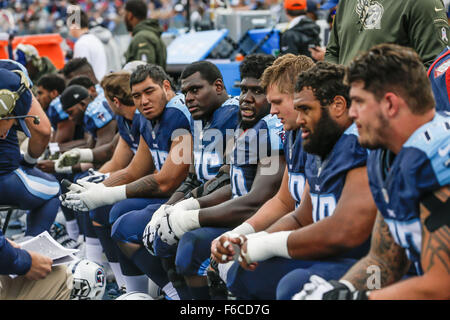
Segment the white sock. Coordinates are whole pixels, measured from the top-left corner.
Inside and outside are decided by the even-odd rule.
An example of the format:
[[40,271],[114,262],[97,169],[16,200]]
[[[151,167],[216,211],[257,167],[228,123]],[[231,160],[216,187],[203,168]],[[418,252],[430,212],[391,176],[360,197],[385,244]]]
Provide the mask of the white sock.
[[166,295],[172,300],[180,300],[180,298],[176,290],[173,286],[172,282],[169,282],[165,287],[164,285],[163,290]]
[[123,275],[124,280],[126,285],[126,289],[127,293],[135,291],[136,292],[140,292],[148,294],[148,279],[147,275],[129,276]]
[[219,275],[222,280],[226,283],[227,281],[227,273],[229,269],[230,269],[234,262],[235,261],[230,261],[230,262],[223,264],[218,264]]
[[77,220],[76,219],[74,220],[66,221],[66,230],[70,238],[74,240],[77,240],[79,235],[79,228]]
[[94,238],[86,237],[86,241],[85,245],[86,251],[86,258],[100,265],[104,265],[106,261],[103,261],[103,249],[99,240],[100,239]]
[[124,286],[125,286],[125,282],[124,278],[120,265],[120,263],[116,262],[109,262],[109,264],[114,274],[116,280],[117,286],[118,284],[119,289]]

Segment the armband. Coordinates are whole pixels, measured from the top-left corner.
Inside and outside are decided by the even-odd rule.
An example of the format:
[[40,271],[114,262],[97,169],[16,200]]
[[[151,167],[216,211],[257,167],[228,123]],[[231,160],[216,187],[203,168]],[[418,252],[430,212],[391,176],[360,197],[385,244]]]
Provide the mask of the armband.
[[193,173],[189,173],[188,177],[185,180],[175,192],[180,192],[184,194],[185,195],[189,193],[194,189],[201,185],[201,183],[197,178],[197,176]]
[[221,171],[216,176],[213,181],[203,188],[202,193],[201,195],[204,196],[210,194],[224,186],[230,184],[230,176],[228,173]]

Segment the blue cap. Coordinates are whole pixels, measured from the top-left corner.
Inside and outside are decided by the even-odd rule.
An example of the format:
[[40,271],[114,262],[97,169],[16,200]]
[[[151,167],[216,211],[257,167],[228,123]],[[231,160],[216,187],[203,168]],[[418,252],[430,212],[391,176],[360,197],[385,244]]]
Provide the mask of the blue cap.
[[[20,74],[4,69],[0,68],[0,91],[5,89],[14,92],[18,91],[21,85],[21,78]],[[29,89],[26,89],[20,96],[14,105],[11,113],[16,116],[22,116],[27,115],[31,107],[32,95]],[[18,119],[19,125],[24,133],[30,138],[31,135],[26,125],[25,119]],[[6,104],[2,99],[1,103]],[[17,70],[21,71],[19,67]],[[6,114],[2,116],[7,116]]]
[[332,8],[333,8],[338,5],[339,1],[340,0],[330,0],[328,1],[319,8],[322,10],[328,10]]

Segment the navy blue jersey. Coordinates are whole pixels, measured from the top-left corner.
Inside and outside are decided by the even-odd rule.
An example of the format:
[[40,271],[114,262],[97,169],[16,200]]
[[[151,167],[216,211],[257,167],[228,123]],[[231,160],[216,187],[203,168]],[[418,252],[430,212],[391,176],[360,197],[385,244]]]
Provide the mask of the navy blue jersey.
[[436,110],[441,111],[450,111],[450,70],[447,69],[450,67],[450,48],[446,47],[439,55],[429,69],[428,74],[436,103]]
[[393,161],[393,156],[389,151],[381,150],[372,151],[368,160],[368,173],[370,187],[377,206],[389,228],[391,233],[397,244],[404,248],[410,261],[414,264],[416,271],[419,275],[423,273],[420,261],[420,256],[422,244],[422,229],[420,219],[419,202],[425,195],[442,187],[450,184],[450,117],[446,115],[437,113],[432,121],[420,127],[411,135]]
[[140,121],[139,112],[136,108],[136,113],[131,121],[127,119],[122,116],[118,115],[115,116],[116,122],[117,120],[118,131],[121,137],[128,145],[134,154],[136,153],[139,144],[140,134]]
[[229,99],[222,104],[222,106],[215,110],[210,121],[205,123],[201,120],[195,120],[193,129],[194,137],[194,160],[195,170],[197,177],[200,181],[205,182],[216,176],[220,168],[224,163],[224,157],[226,146],[226,131],[230,129],[234,131],[238,123],[239,101],[237,97]]
[[281,137],[283,129],[280,121],[276,116],[268,115],[263,118],[253,127],[248,129],[244,132],[238,129],[235,136],[235,142],[233,152],[230,163],[230,171],[232,194],[233,198],[245,195],[250,191],[255,177],[260,160],[266,157],[279,154],[283,154],[283,145]]
[[190,113],[185,104],[184,95],[178,94],[168,102],[161,116],[155,121],[151,121],[147,119],[141,114],[139,115],[140,119],[140,133],[150,149],[156,170],[160,171],[169,153],[173,139],[182,134],[190,131],[193,121]]
[[26,274],[29,270],[31,266],[31,257],[27,251],[21,249],[15,248],[8,242],[6,238],[0,230],[0,275],[15,274],[21,275]]
[[[62,108],[62,105],[60,101],[60,96],[58,96],[58,97],[52,100],[49,106],[46,111],[46,113],[48,117],[52,127],[56,132],[59,123],[63,121],[68,120],[69,116]],[[80,125],[76,125],[73,140],[82,139],[84,138],[84,130],[82,126]]]
[[295,207],[299,206],[305,185],[305,170],[306,154],[303,150],[301,134],[301,130],[293,130],[285,132],[284,151],[288,172],[289,181],[288,184],[290,193],[292,197],[295,201]]
[[98,95],[87,107],[85,112],[83,121],[84,129],[92,135],[95,139],[97,136],[97,130],[102,128],[113,120],[114,116],[105,98],[100,95]]
[[[319,156],[306,153],[305,173],[310,189],[310,194],[313,208],[312,213],[313,221],[317,222],[332,215],[340,198],[349,171],[356,168],[366,166],[366,162],[368,157],[368,150],[362,147],[358,141],[358,135],[356,125],[352,124],[341,136],[326,159],[322,161]],[[364,243],[342,255],[346,257],[359,258],[365,255],[369,248],[369,239]]]
[[60,101],[60,97],[58,96],[50,102],[48,109],[47,108],[46,113],[54,130],[57,130],[58,123],[62,121],[69,119],[69,115],[63,110],[62,105]]

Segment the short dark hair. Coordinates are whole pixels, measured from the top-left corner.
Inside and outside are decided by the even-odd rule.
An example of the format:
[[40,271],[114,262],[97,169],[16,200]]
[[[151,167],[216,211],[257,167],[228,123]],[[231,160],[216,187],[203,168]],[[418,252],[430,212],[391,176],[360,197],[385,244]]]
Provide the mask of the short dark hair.
[[247,77],[251,77],[256,79],[260,79],[265,69],[273,64],[275,57],[271,55],[265,54],[251,54],[246,56],[242,62],[239,67],[241,80],[242,79]]
[[132,13],[134,17],[138,18],[136,19],[142,20],[146,19],[147,15],[147,6],[144,1],[140,0],[130,0],[126,2],[125,6],[125,10]]
[[84,11],[80,11],[80,28],[88,28],[89,26],[89,19],[87,15]]
[[294,17],[300,16],[302,15],[306,15],[307,11],[305,10],[286,10],[287,15]]
[[387,91],[393,92],[402,97],[407,103],[411,111],[415,114],[422,114],[434,108],[435,104],[431,87],[425,68],[419,56],[413,49],[393,44],[381,44],[373,47],[368,51],[360,55],[349,64],[346,75],[346,81],[350,84],[357,81],[364,81],[364,89],[374,94],[376,99],[380,100]]
[[223,82],[223,76],[219,69],[214,63],[207,61],[198,61],[192,63],[185,67],[181,74],[180,79],[185,79],[195,73],[199,72],[202,78],[208,82],[209,84],[213,84],[217,79],[221,79]]
[[82,75],[72,78],[68,83],[67,86],[70,86],[75,84],[80,85],[88,89],[93,86],[95,86],[95,85],[89,77]]
[[93,69],[91,65],[84,56],[83,58],[76,58],[72,59],[67,62],[62,70],[65,77],[67,78],[71,74],[74,72],[89,68],[93,73]]
[[350,89],[348,85],[344,83],[345,71],[345,66],[320,61],[316,63],[316,65],[301,73],[298,77],[295,88],[295,92],[299,92],[304,88],[311,87],[314,95],[323,107],[331,104],[337,95],[344,97],[347,103],[347,106],[350,106],[349,89]]
[[161,66],[153,64],[148,64],[144,65],[139,65],[136,69],[131,75],[130,80],[130,89],[134,85],[142,82],[148,77],[158,84],[162,87],[164,80],[168,80],[170,83],[172,88],[174,88],[172,79],[169,77]]
[[63,92],[66,87],[65,79],[57,74],[46,74],[40,78],[38,82],[38,86],[42,86],[45,90],[51,91],[55,90],[60,94]]

